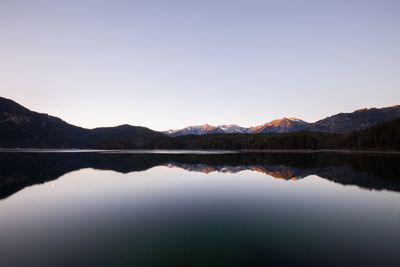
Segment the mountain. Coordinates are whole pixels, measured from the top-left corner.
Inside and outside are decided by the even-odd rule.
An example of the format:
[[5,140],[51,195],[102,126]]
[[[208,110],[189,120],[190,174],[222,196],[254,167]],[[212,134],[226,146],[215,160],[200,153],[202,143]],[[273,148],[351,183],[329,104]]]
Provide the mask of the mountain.
[[171,138],[162,143],[158,148],[163,149],[179,149],[196,150],[200,149],[211,150],[326,150],[364,150],[387,151],[400,151],[400,119],[393,120],[375,125],[361,130],[343,134],[306,131],[302,131],[289,133],[271,134],[228,134],[206,135],[194,135],[182,136]]
[[45,114],[32,111],[9,99],[0,97],[0,147],[19,147],[24,148],[28,147],[41,148],[94,148],[101,147],[105,142],[110,143],[119,143],[124,142],[128,143],[133,147],[148,147],[154,144],[153,140],[165,137],[162,133],[156,132],[144,127],[131,126],[125,125],[114,127],[90,129],[81,128],[67,123],[59,118]]
[[361,109],[350,113],[341,113],[325,118],[313,123],[311,123],[295,118],[287,118],[277,119],[264,124],[248,128],[237,126],[239,125],[228,125],[212,126],[207,124],[199,126],[192,126],[176,130],[171,130],[163,132],[170,136],[200,135],[219,134],[229,134],[233,133],[242,134],[271,134],[288,133],[304,131],[331,133],[348,133],[361,130],[378,124],[400,118],[400,105],[395,106],[382,108]]
[[217,127],[207,124],[203,124],[205,125],[191,126],[177,130],[169,130],[165,132],[163,132],[171,136],[175,136],[192,135],[197,135],[214,134],[225,133]]
[[217,127],[222,130],[224,133],[231,134],[241,134],[248,133],[248,128],[243,127],[233,124],[229,124],[231,125],[221,125]]
[[302,120],[295,118],[285,118],[281,119],[278,119],[259,126],[249,128],[249,133],[254,133],[252,134],[261,133],[287,133],[300,131],[308,129],[310,127],[310,123],[308,123]]
[[335,144],[336,148],[342,146],[346,148],[357,149],[368,149],[391,150],[400,150],[400,118],[379,124],[354,132],[344,135],[344,137],[339,139],[339,144]]
[[114,149],[336,149],[340,148],[351,149],[377,149],[394,150],[399,149],[399,122],[395,120],[400,118],[400,106],[396,106],[378,109],[377,108],[358,110],[351,113],[340,113],[313,123],[309,123],[295,118],[285,118],[273,121],[259,126],[247,128],[236,125],[226,125],[212,126],[208,124],[188,127],[180,130],[172,130],[162,133],[143,127],[127,125],[89,129],[74,126],[56,117],[32,111],[9,99],[0,97],[0,148],[91,148]]
[[277,119],[265,124],[254,127],[247,128],[239,126],[234,124],[226,125],[213,126],[208,124],[196,126],[190,126],[182,129],[174,130],[169,130],[165,132],[167,135],[175,137],[179,136],[190,135],[198,135],[221,134],[242,134],[277,133],[284,133],[300,131],[308,128],[311,124],[296,118],[284,118],[282,119]]
[[351,113],[340,113],[326,118],[318,121],[311,125],[309,130],[314,131],[334,133],[347,133],[364,129],[375,125],[381,123],[388,121],[394,120],[400,117],[400,105],[389,107],[377,109],[379,108],[362,109],[358,110]]
[[71,125],[60,119],[46,114],[34,112],[22,106],[11,100],[0,97],[0,147],[80,147],[83,143],[83,138],[88,131],[89,130]]
[[247,133],[248,128],[246,128],[231,124],[232,125],[226,125],[214,126],[207,124],[203,125],[195,126],[190,126],[182,129],[176,130],[169,130],[165,132],[167,135],[175,137],[179,136],[190,135],[199,135],[218,134],[222,134],[243,133]]
[[93,147],[105,149],[121,149],[128,148],[132,149],[141,148],[151,149],[155,147],[159,142],[163,142],[165,138],[169,138],[164,134],[150,129],[145,127],[126,125],[122,125],[114,127],[109,127],[97,128],[90,130],[86,143],[89,147]]

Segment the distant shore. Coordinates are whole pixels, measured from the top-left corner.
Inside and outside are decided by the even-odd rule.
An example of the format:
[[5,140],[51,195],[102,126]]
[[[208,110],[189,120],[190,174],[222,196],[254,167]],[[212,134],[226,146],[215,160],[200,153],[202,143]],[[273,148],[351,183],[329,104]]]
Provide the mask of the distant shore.
[[347,154],[400,154],[400,151],[392,150],[360,150],[338,149],[263,149],[252,149],[230,150],[221,150],[213,149],[215,150],[187,149],[109,149],[87,149],[65,148],[0,148],[0,153],[5,153],[9,152],[14,153],[86,153],[104,153],[127,154],[131,153],[134,154],[206,154],[221,154],[244,153],[296,153],[300,154],[309,153],[324,153]]

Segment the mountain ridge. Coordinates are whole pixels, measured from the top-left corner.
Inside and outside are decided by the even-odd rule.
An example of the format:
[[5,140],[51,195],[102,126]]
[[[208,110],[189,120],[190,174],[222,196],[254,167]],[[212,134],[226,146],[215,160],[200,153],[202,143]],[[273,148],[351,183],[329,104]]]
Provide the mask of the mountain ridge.
[[[400,116],[400,105],[382,108],[374,108],[357,110],[351,113],[339,113],[312,123],[293,117],[279,119],[254,127],[247,128],[232,124],[213,126],[208,124],[193,126],[178,130],[165,132],[158,132],[145,127],[129,125],[125,124],[113,127],[103,127],[88,129],[70,124],[59,118],[43,113],[32,111],[9,99],[0,97],[0,147],[7,148],[92,148],[115,149],[198,149],[268,149],[272,148],[289,149],[312,149],[332,147],[336,148],[340,146],[341,135],[348,135],[353,132],[358,132],[388,122],[392,123],[368,132],[363,132],[360,140],[369,140],[365,144],[373,144],[378,148],[383,144],[386,149],[390,149],[390,144],[396,144],[398,137],[393,135],[393,129],[397,129]],[[370,137],[371,133],[381,137],[378,143]],[[348,147],[353,147],[347,142]],[[385,135],[380,134],[383,130]]]
[[133,146],[151,146],[152,137],[158,138],[166,136],[163,134],[144,127],[128,125],[121,125],[113,127],[103,127],[91,129],[84,128],[70,124],[57,117],[52,116],[44,113],[39,113],[28,109],[10,99],[0,97],[0,147],[21,147],[44,148],[89,148],[96,147],[104,142],[108,142],[115,143],[123,141],[128,141]]
[[[170,136],[200,135],[238,133],[243,134],[270,134],[289,133],[302,131],[306,131],[330,133],[348,133],[361,130],[384,122],[400,118],[400,105],[394,105],[394,106],[379,108],[365,108],[356,110],[353,112],[340,113],[329,116],[312,123],[293,117],[285,117],[280,119],[276,119],[260,125],[249,127],[243,127],[233,124],[238,130],[235,132],[229,132],[223,129],[224,125],[214,126],[208,124],[195,126],[191,126],[180,129],[164,131],[164,133]],[[202,128],[202,126],[207,126],[207,128]]]

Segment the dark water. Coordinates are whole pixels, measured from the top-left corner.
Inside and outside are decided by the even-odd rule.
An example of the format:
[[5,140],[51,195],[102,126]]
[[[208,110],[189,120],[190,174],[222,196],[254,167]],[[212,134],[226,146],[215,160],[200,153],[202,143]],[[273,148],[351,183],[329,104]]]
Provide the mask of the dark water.
[[34,153],[0,153],[0,266],[213,266],[217,267],[226,266],[400,266],[400,157],[395,155],[309,154],[269,153],[179,154],[59,153]]

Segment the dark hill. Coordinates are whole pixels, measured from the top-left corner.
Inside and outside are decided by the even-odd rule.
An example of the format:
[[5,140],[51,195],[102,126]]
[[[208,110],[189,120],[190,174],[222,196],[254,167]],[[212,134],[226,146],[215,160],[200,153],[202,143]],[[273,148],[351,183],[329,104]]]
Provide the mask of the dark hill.
[[115,127],[99,128],[90,130],[72,125],[56,117],[51,116],[47,114],[39,113],[30,110],[9,99],[0,97],[0,147],[9,148],[13,148],[17,147],[24,148],[30,147],[37,148],[97,148],[102,146],[105,142],[115,145],[121,142],[129,143],[131,147],[150,147],[154,142],[153,138],[161,138],[166,135],[156,132],[144,127],[125,125]]
[[82,147],[89,130],[71,125],[60,119],[46,114],[34,112],[22,106],[11,100],[0,97],[0,147]]
[[340,113],[315,122],[308,130],[315,131],[334,133],[349,133],[355,131],[361,130],[381,123],[393,120],[400,118],[400,105],[390,107],[382,108],[361,109],[351,113]]
[[400,150],[400,118],[395,120],[383,123],[355,132],[348,134],[341,140],[340,145],[347,148],[356,149],[364,149],[387,150]]
[[117,148],[119,149],[128,148],[132,149],[139,148],[149,148],[147,149],[155,148],[156,144],[167,138],[168,138],[164,133],[157,132],[145,127],[126,125],[119,125],[121,126],[111,127],[96,128],[91,131],[87,143],[91,147],[102,148],[106,149],[108,148],[113,149]]

